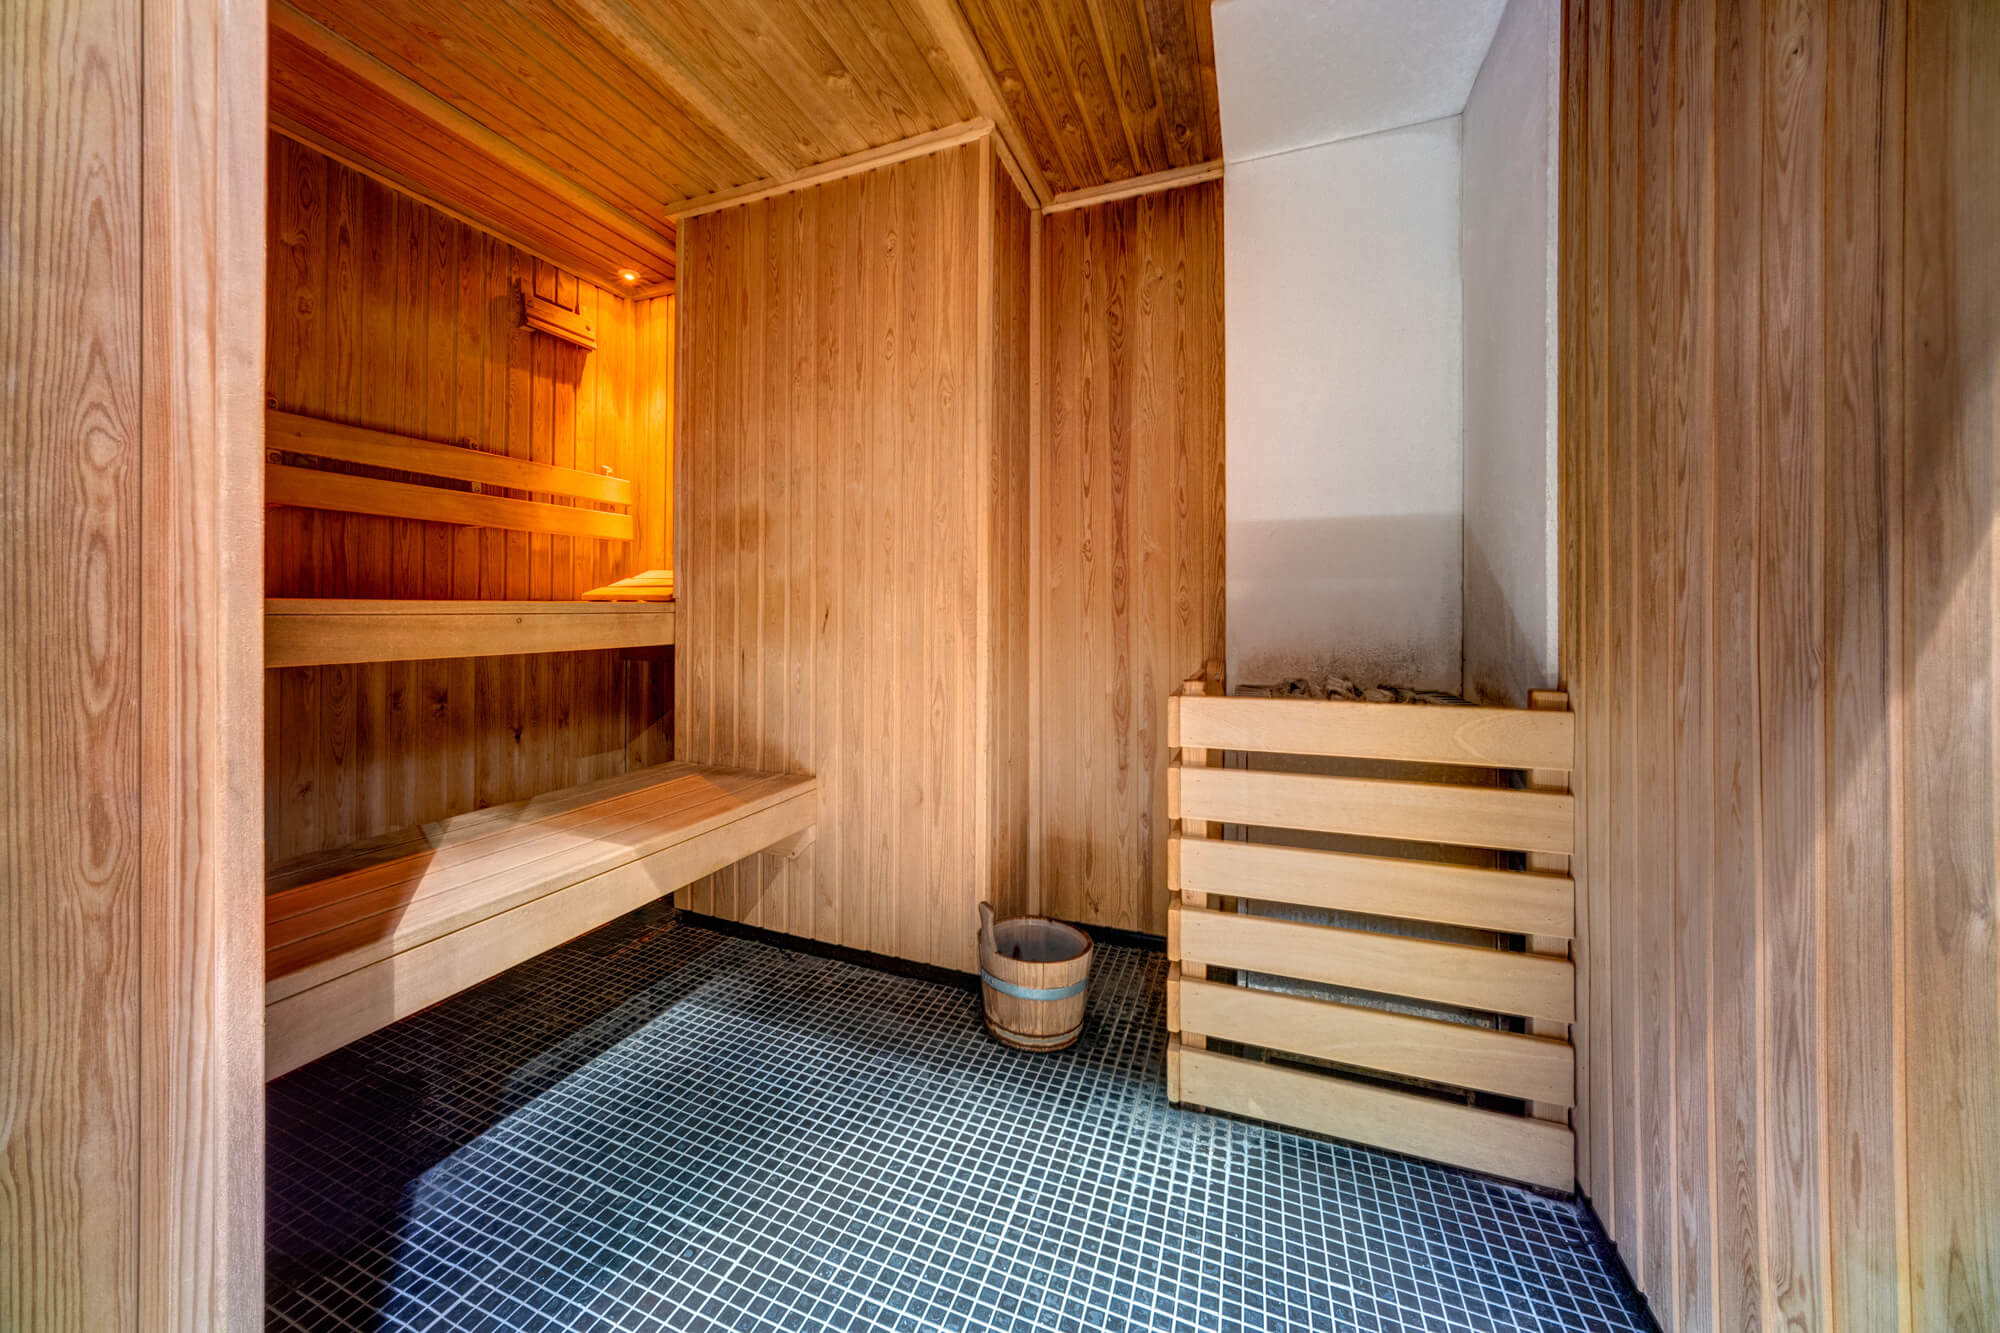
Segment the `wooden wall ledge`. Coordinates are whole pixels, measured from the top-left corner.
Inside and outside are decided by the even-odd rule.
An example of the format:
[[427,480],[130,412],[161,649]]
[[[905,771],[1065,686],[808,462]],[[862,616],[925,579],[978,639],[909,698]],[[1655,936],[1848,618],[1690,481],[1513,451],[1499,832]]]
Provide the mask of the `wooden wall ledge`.
[[674,643],[675,609],[672,603],[537,601],[419,601],[344,599],[267,599],[265,605],[265,668],[631,648]]

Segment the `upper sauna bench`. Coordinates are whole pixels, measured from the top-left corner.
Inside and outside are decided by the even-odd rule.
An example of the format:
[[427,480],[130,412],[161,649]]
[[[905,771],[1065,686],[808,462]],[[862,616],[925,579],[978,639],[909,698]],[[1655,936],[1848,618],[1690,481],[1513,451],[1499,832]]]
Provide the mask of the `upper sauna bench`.
[[[266,413],[266,444],[276,460],[266,465],[266,506],[296,507],[629,543],[634,537],[634,483],[624,479],[273,410]],[[675,620],[670,584],[643,575],[588,594],[580,601],[267,599],[265,666],[271,668],[511,654],[636,648],[673,644]],[[286,457],[312,458],[338,465],[442,479],[446,486],[295,464]],[[561,503],[516,497],[525,494],[555,496]]]

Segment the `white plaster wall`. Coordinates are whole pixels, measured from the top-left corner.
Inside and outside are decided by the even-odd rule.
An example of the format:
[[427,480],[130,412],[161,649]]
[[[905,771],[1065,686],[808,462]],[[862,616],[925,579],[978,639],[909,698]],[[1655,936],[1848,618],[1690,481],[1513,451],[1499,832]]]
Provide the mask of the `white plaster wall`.
[[[1363,681],[1457,690],[1461,674],[1461,284],[1459,264],[1460,123],[1456,117],[1229,164],[1225,177],[1229,674],[1235,684],[1337,674]],[[1225,127],[1234,92],[1223,85]]]
[[1495,33],[1506,0],[1216,0],[1211,8],[1225,159],[1231,162],[1449,117],[1460,114]]
[[1525,704],[1528,689],[1554,687],[1559,672],[1556,389],[1556,106],[1560,43],[1560,0],[1510,0],[1463,112],[1462,231],[1464,346],[1464,693],[1477,701]]

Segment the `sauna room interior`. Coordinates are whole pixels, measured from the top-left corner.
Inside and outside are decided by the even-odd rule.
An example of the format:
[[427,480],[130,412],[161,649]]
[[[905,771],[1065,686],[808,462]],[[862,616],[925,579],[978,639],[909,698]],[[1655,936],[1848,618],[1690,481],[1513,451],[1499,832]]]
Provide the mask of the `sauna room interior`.
[[0,1329],[36,1333],[247,1330],[2000,1330],[2000,3],[1966,0],[10,0],[0,7],[1,540]]

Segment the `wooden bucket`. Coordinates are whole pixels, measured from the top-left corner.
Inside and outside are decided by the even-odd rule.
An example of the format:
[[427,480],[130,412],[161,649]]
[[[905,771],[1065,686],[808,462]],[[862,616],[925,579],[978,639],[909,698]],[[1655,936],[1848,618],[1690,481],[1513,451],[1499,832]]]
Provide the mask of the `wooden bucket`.
[[1074,1043],[1081,1031],[1094,946],[1088,935],[1072,926],[1042,917],[1025,917],[996,922],[990,905],[982,903],[979,941],[985,1016],[990,1032],[1003,1043],[1024,1050],[1043,1051],[1061,1049]]

